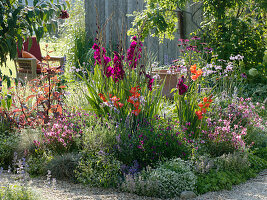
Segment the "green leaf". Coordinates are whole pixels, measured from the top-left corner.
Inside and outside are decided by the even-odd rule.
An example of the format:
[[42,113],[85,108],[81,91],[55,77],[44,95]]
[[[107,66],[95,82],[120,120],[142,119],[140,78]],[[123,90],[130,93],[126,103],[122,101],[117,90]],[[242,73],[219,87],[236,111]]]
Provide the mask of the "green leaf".
[[70,4],[69,1],[65,1],[65,3],[66,3],[68,8],[70,8]]
[[12,104],[12,97],[9,93],[7,96],[7,109],[11,109],[10,108]]
[[33,3],[34,6],[36,6],[39,1],[40,0],[34,0]]
[[1,105],[5,110],[7,108],[6,103],[4,99],[2,99],[1,101]]

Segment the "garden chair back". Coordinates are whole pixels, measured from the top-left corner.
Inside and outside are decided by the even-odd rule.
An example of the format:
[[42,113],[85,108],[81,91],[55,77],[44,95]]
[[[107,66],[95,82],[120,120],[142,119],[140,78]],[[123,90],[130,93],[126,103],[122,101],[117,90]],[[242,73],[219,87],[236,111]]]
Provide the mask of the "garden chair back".
[[[32,37],[31,39],[32,41],[30,46],[29,47],[30,40],[29,38],[24,42],[21,50],[17,49],[18,57],[16,61],[17,71],[17,78],[24,81],[27,80],[31,80],[37,78],[38,75],[41,74],[41,69],[42,65],[41,62],[42,62],[44,58],[41,54],[41,51],[40,46],[37,41],[36,37]],[[50,56],[49,62],[50,61],[55,61],[59,62],[61,67],[63,68],[65,59],[64,57]],[[30,59],[29,57],[23,58],[23,55],[22,51],[28,52],[29,53],[33,55]]]

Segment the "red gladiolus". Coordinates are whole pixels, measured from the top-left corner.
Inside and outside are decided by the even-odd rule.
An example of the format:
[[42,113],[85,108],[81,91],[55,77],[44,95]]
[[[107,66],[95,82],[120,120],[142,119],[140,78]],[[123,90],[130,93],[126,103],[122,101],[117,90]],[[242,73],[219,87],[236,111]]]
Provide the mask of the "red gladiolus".
[[138,116],[141,111],[141,109],[135,109],[137,110],[133,110],[132,113],[137,116]]
[[201,112],[205,114],[207,111],[204,107],[203,109],[202,107]]
[[210,104],[208,103],[207,103],[203,106],[207,108],[208,108]]
[[121,109],[124,105],[124,104],[119,102],[118,101],[118,105]]
[[137,102],[133,102],[135,103],[133,104],[136,109],[138,109],[140,104],[140,102],[138,100]]
[[136,87],[132,87],[130,91],[130,93],[134,94],[138,91],[142,89],[138,86]]
[[200,110],[195,112],[198,117],[198,119],[202,119],[203,117],[202,112]]
[[103,101],[103,102],[107,102],[107,101],[104,95],[100,93],[98,94],[99,96]]
[[197,105],[202,109],[197,111],[196,112],[197,117],[198,115],[198,119],[202,119],[203,118],[203,114],[204,114],[208,111],[206,110],[210,105],[210,104],[212,101],[212,96],[211,94],[209,98],[205,97],[203,99],[203,103],[201,102]]
[[202,105],[204,104],[200,103],[197,105],[202,108],[204,106]]

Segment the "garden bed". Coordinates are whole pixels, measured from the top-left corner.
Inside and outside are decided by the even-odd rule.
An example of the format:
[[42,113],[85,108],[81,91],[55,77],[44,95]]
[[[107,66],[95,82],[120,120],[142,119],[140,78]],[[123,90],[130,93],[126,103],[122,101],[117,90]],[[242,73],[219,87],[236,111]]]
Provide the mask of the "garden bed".
[[[0,8],[5,20],[0,26],[3,35],[0,42],[0,65],[7,64],[7,56],[14,60],[16,56],[16,45],[21,46],[23,42],[35,32],[37,41],[56,26],[58,20],[64,21],[60,30],[61,38],[51,38],[48,34],[46,40],[55,43],[51,46],[45,43],[45,59],[42,64],[41,71],[37,79],[20,81],[7,76],[8,69],[0,77],[0,166],[1,182],[0,199],[9,200],[19,197],[28,200],[33,200],[32,191],[45,199],[161,199],[181,198],[187,195],[199,199],[220,199],[240,196],[244,199],[263,198],[266,194],[267,144],[267,114],[264,88],[266,84],[266,56],[264,57],[263,21],[258,14],[263,13],[260,4],[249,6],[244,2],[238,6],[239,2],[230,1],[226,4],[218,5],[219,10],[209,5],[209,1],[203,4],[206,22],[199,36],[177,38],[180,51],[170,67],[167,59],[164,68],[169,70],[155,72],[155,61],[143,42],[146,35],[153,35],[163,39],[172,38],[177,22],[172,11],[160,12],[168,7],[178,9],[177,4],[172,1],[152,1],[145,1],[149,6],[139,13],[135,12],[133,27],[127,32],[135,35],[128,37],[130,44],[127,50],[124,41],[114,46],[103,30],[110,25],[108,20],[103,27],[97,25],[98,29],[93,37],[89,39],[85,29],[84,12],[84,2],[80,0],[75,1],[75,6],[70,6],[68,0],[56,5],[51,1],[34,2],[30,10],[26,1],[24,7],[18,0],[12,1],[4,0],[4,10]],[[59,49],[62,55],[66,54],[66,66],[53,66],[50,54]],[[244,11],[252,8],[257,5],[256,10],[244,16]],[[167,43],[157,50],[165,53],[164,48],[174,46]],[[124,33],[115,41],[123,41]],[[5,186],[13,182],[19,186]],[[29,190],[25,185],[32,181]],[[250,180],[262,172],[257,179]],[[151,24],[156,29],[151,32]],[[240,30],[248,32],[245,36]],[[247,50],[252,46],[255,51]],[[7,29],[11,23],[13,28]],[[246,19],[250,14],[251,20]]]
[[[57,181],[54,186],[48,185],[45,183],[47,179],[35,178],[29,181],[30,186],[29,187],[39,198],[35,200],[41,199],[52,200],[70,200],[101,199],[106,200],[110,199],[126,200],[130,199],[137,200],[141,200],[145,199],[150,200],[161,200],[158,198],[142,197],[132,194],[127,193],[123,193],[113,189],[106,189],[92,188],[79,184],[74,184],[69,182],[63,181]],[[267,188],[267,171],[265,170],[260,173],[257,177],[249,180],[245,183],[240,184],[233,187],[230,191],[226,190],[215,192],[210,192],[203,195],[198,196],[195,200],[222,200],[226,199],[247,200],[264,200],[267,195],[266,186]],[[11,175],[5,172],[0,175],[1,179],[0,185],[11,184],[18,184],[18,182],[15,175]]]

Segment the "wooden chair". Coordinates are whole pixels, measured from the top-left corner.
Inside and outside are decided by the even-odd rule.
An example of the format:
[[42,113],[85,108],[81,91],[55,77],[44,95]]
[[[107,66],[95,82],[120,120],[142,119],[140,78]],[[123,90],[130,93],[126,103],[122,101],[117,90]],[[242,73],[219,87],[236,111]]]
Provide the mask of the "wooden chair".
[[[17,47],[18,57],[15,62],[16,62],[17,72],[17,78],[21,80],[25,81],[25,77],[28,81],[37,78],[37,76],[41,74],[41,69],[37,67],[38,63],[37,62],[37,58],[41,63],[44,59],[44,58],[41,54],[41,50],[39,45],[35,37],[32,37],[32,44],[30,50],[28,50],[29,44],[29,39],[25,42],[23,44],[23,49],[21,50],[20,51]],[[55,61],[59,62],[61,67],[65,66],[64,65],[65,59],[64,57],[51,56],[49,60],[50,61]],[[22,50],[24,50],[24,51],[28,52],[34,56],[36,57],[34,58],[23,58],[22,56]]]

